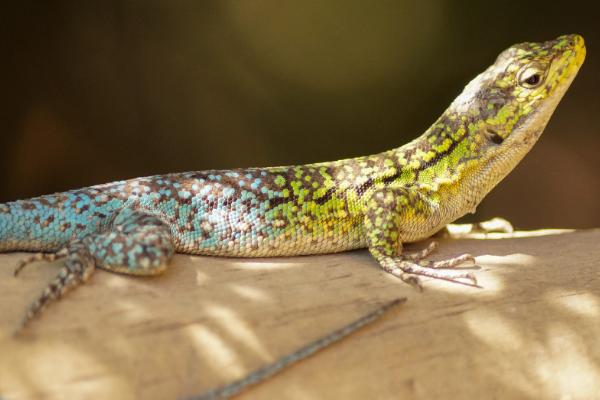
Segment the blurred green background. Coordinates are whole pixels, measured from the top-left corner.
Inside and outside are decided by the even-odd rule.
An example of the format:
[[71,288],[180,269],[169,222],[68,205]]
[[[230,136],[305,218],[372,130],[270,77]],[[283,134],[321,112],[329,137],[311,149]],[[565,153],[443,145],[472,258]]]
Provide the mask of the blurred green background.
[[552,119],[542,139],[516,170],[483,201],[474,220],[499,215],[509,218],[519,227],[600,227],[600,75],[600,19],[597,11],[579,3],[506,1],[500,2],[435,1],[431,2],[339,0],[301,1],[264,0],[260,1],[93,1],[11,2],[0,14],[1,77],[0,202],[126,178],[187,170],[308,163],[368,154],[399,146],[426,130],[473,76],[484,70],[503,49],[516,42],[547,40],[565,33],[580,33],[586,40],[588,52],[586,63]]

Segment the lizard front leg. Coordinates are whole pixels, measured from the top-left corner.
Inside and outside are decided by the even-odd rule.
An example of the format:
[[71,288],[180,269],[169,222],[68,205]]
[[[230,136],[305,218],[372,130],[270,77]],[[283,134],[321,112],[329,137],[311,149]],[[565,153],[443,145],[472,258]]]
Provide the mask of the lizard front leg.
[[64,295],[67,291],[80,285],[88,280],[96,268],[100,268],[115,272],[137,275],[155,275],[164,271],[174,253],[174,246],[168,225],[157,217],[141,211],[125,208],[116,213],[105,229],[70,243],[57,253],[31,256],[21,262],[15,271],[15,276],[29,263],[41,260],[52,261],[59,258],[65,258],[64,265],[57,276],[29,307],[16,333],[25,327],[31,319],[40,313],[46,305]]
[[[445,260],[434,262],[424,260],[436,247],[435,241],[422,251],[408,254],[402,252],[402,231],[409,229],[414,229],[414,223],[408,217],[407,204],[414,203],[415,196],[403,189],[393,189],[387,188],[375,192],[366,207],[364,223],[365,228],[367,245],[370,252],[384,270],[408,283],[421,289],[420,276],[428,277],[473,285],[478,285],[475,277],[471,272],[466,273],[444,270],[449,268],[453,268],[466,262],[474,263],[474,259],[471,255],[467,254]],[[421,202],[419,207],[426,207]]]

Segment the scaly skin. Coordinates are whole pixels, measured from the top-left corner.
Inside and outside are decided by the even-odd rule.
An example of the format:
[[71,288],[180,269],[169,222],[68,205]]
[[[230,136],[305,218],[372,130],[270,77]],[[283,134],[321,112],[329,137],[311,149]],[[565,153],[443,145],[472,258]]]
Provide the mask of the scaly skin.
[[300,166],[193,172],[139,178],[8,203],[0,205],[0,251],[39,251],[44,253],[25,260],[18,269],[32,260],[66,258],[65,265],[58,276],[30,308],[24,320],[24,325],[47,303],[88,278],[96,267],[111,271],[139,275],[152,275],[164,271],[174,253],[244,257],[282,256],[338,252],[366,246],[384,270],[419,286],[418,275],[476,284],[473,275],[440,270],[473,259],[468,255],[436,263],[422,261],[434,247],[417,254],[402,254],[402,244],[426,238],[475,208],[487,193],[506,176],[537,141],[556,106],[575,76],[585,57],[584,39],[577,35],[567,35],[548,42],[518,44],[501,53],[495,63],[473,80],[435,123],[422,135],[404,146],[371,156]]

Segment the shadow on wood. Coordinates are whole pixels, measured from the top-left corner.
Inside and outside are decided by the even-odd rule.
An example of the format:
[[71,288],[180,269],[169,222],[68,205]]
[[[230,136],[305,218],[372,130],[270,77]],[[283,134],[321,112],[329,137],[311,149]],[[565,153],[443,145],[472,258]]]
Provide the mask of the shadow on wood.
[[177,255],[169,272],[157,278],[136,278],[98,271],[89,282],[50,306],[17,340],[10,336],[31,301],[57,272],[58,264],[35,264],[15,279],[12,275],[13,267],[23,254],[0,254],[0,397],[25,399],[46,398],[149,399],[180,398],[198,394],[239,377],[369,312],[385,301],[406,295],[408,302],[382,320],[239,396],[243,399],[392,398],[593,398],[600,392],[600,231],[540,231],[455,240],[442,240],[434,258],[470,252],[475,255],[481,269],[475,272],[483,289],[427,280],[422,295],[380,269],[364,250],[332,255],[269,259],[234,259]]

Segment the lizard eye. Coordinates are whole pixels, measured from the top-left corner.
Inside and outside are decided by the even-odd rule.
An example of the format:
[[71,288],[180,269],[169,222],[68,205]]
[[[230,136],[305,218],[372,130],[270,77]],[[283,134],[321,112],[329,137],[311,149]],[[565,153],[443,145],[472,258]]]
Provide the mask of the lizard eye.
[[518,84],[528,89],[532,89],[538,87],[543,81],[543,72],[539,66],[527,66],[519,73],[518,80]]

